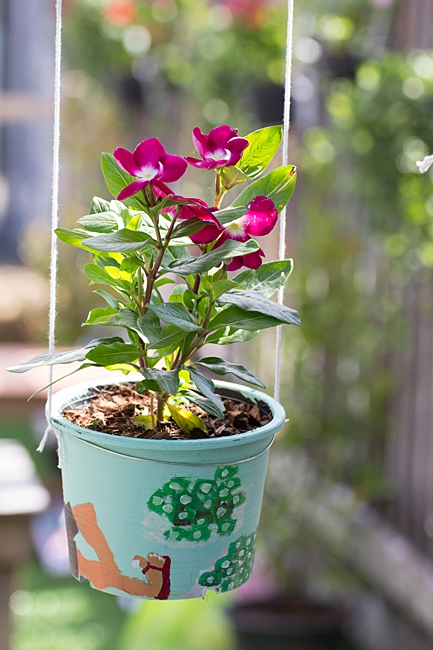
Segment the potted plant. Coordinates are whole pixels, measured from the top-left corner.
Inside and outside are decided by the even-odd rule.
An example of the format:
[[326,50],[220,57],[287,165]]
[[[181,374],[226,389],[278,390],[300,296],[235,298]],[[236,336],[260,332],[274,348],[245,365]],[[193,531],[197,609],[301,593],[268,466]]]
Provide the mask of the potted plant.
[[[128,341],[119,336],[95,339],[79,349],[42,355],[9,370],[20,373],[38,366],[79,362],[79,369],[91,366],[122,370],[127,377],[123,383],[108,381],[81,385],[56,393],[50,419],[58,434],[72,573],[98,589],[138,597],[162,599],[201,596],[206,590],[229,591],[247,580],[251,572],[268,452],[272,440],[285,421],[283,408],[265,393],[242,385],[214,382],[205,373],[229,375],[263,389],[264,385],[247,368],[215,356],[196,356],[206,343],[225,345],[253,338],[260,330],[285,323],[299,325],[298,313],[269,299],[289,278],[292,260],[262,263],[264,253],[253,237],[270,233],[295,186],[296,169],[285,165],[261,177],[280,145],[281,127],[268,127],[241,138],[233,128],[222,124],[207,135],[194,128],[193,141],[200,158],[169,155],[156,137],[141,142],[132,153],[122,148],[102,156],[102,168],[113,202],[94,197],[89,214],[81,218],[75,230],[58,229],[56,234],[64,242],[93,254],[93,261],[83,268],[91,284],[101,284],[106,288],[94,291],[107,305],[91,309],[85,325],[106,325],[126,331]],[[179,196],[166,184],[177,181],[189,166],[215,171],[215,202],[210,208],[202,199]],[[228,207],[222,207],[223,196],[237,184],[253,180]]]

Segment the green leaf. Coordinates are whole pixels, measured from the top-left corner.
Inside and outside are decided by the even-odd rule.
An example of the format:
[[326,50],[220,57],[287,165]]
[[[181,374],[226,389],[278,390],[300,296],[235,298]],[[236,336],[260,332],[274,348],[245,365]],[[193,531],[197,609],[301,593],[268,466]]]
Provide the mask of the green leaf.
[[161,390],[159,386],[156,382],[149,380],[144,380],[139,382],[135,384],[135,389],[138,393],[143,394],[149,391],[151,391],[157,393],[161,392]]
[[193,366],[198,365],[205,368],[218,375],[234,374],[237,378],[265,389],[265,385],[251,372],[244,366],[239,364],[235,364],[218,357],[205,357],[194,363]]
[[249,331],[231,328],[229,328],[229,333],[222,335],[218,338],[210,340],[206,338],[206,342],[213,342],[219,345],[227,345],[235,343],[244,342],[248,341],[254,338],[258,335],[259,331]]
[[27,402],[30,402],[31,399],[48,388],[68,377],[69,377],[83,369],[90,367],[96,368],[100,366],[90,363],[82,363],[79,367],[68,373],[56,379],[55,380],[39,389],[27,398]]
[[[109,206],[110,204],[110,211],[117,215],[123,223],[124,226],[132,230],[138,230],[140,225],[142,221],[147,219],[146,223],[152,228],[153,235],[154,233],[153,225],[150,219],[143,213],[135,213],[130,210],[123,202],[116,200],[111,200]],[[145,228],[142,229],[146,232]]]
[[293,267],[293,259],[275,261],[262,264],[257,270],[247,270],[236,276],[234,279],[244,290],[257,291],[268,299],[281,287],[284,286],[292,271]]
[[107,324],[117,312],[117,310],[109,306],[105,308],[100,308],[92,309],[89,313],[84,325],[88,325]]
[[160,335],[158,340],[148,344],[151,349],[164,349],[164,356],[170,353],[167,348],[176,349],[184,339],[186,335],[185,331],[181,329],[174,325],[168,325],[167,327],[163,328]]
[[198,370],[192,366],[183,366],[189,373],[191,379],[194,383],[200,393],[210,401],[214,407],[214,412],[218,413],[217,417],[223,418],[225,409],[220,396],[215,394],[215,386],[211,379],[206,377]]
[[283,305],[281,305],[264,297],[261,293],[254,291],[232,290],[220,297],[219,302],[233,304],[248,312],[258,312],[267,316],[270,316],[278,320],[282,323],[300,325],[300,321],[298,313],[294,310]]
[[232,166],[230,167],[226,167],[221,170],[222,179],[222,183],[225,189],[228,190],[243,182],[249,180],[249,177],[237,166]]
[[279,168],[248,186],[235,200],[232,205],[234,207],[248,205],[255,197],[263,195],[272,200],[279,212],[281,211],[288,202],[292,195],[295,187],[296,179],[296,168],[292,166],[288,165]]
[[185,284],[177,284],[173,289],[171,294],[167,300],[171,303],[184,303],[188,309],[194,309],[197,303],[198,296],[191,291]]
[[161,278],[156,281],[155,280],[154,286],[158,288],[167,284],[175,284],[175,280],[165,277],[166,278]]
[[240,218],[248,211],[248,207],[244,206],[238,207],[229,207],[222,210],[218,211],[215,215],[218,220],[220,224],[225,225],[235,220]]
[[89,213],[90,215],[107,212],[110,210],[110,203],[107,201],[99,197],[94,196],[92,200]]
[[162,329],[160,325],[159,318],[152,312],[148,310],[144,315],[137,320],[137,324],[139,332],[144,336],[149,343],[154,343],[161,338]]
[[197,218],[193,218],[184,220],[177,224],[174,229],[172,234],[171,239],[188,236],[195,233],[199,231],[206,225],[208,225],[208,222],[205,222]]
[[139,354],[137,347],[134,345],[126,343],[122,341],[109,344],[101,344],[94,348],[86,354],[86,358],[103,366],[133,362],[137,361]]
[[60,240],[70,245],[75,247],[80,248],[87,250],[83,242],[91,238],[88,234],[73,230],[59,228],[55,230],[55,233]]
[[98,346],[102,343],[107,343],[123,342],[122,338],[116,337],[110,338],[103,338],[90,341],[86,346],[73,350],[45,354],[39,355],[24,363],[8,368],[10,372],[22,373],[36,367],[56,365],[57,364],[65,364],[84,361],[87,357],[87,353],[92,349]]
[[220,328],[223,326],[229,326],[238,329],[250,331],[257,331],[281,325],[281,321],[270,316],[266,316],[258,312],[248,312],[234,305],[230,305],[229,307],[219,312],[211,321],[209,326],[211,330]]
[[83,229],[93,232],[104,233],[110,233],[118,229],[119,225],[115,215],[111,212],[108,211],[103,213],[91,214],[84,216],[77,221]]
[[207,434],[208,432],[207,428],[203,420],[186,409],[167,403],[167,406],[173,419],[180,428],[184,431],[190,432],[194,429],[199,429]]
[[222,419],[221,414],[220,408],[215,406],[214,402],[204,397],[200,394],[194,391],[190,390],[185,390],[182,394],[191,402],[195,404],[207,412],[215,417]]
[[117,288],[122,287],[124,290],[129,291],[129,283],[120,280],[111,276],[105,269],[100,267],[95,264],[86,264],[84,267],[84,271],[89,280],[93,283],[105,284]]
[[174,396],[176,395],[179,389],[179,371],[175,370],[167,371],[158,369],[142,368],[140,371],[143,376],[148,380],[156,382],[162,391]]
[[153,416],[149,415],[143,415],[141,414],[131,418],[132,423],[139,426],[143,427],[147,429],[154,429],[155,427],[155,419]]
[[137,269],[142,267],[143,263],[136,256],[126,257],[126,258],[122,260],[120,267],[120,271],[125,271],[131,275],[133,275]]
[[199,331],[201,328],[194,316],[188,311],[182,303],[174,302],[170,302],[157,305],[147,304],[148,309],[154,313],[164,322],[170,325],[174,325],[185,332]]
[[110,253],[114,252],[123,253],[135,252],[143,248],[145,244],[152,241],[148,234],[140,231],[135,231],[127,229],[123,229],[109,234],[104,234],[91,237],[86,241],[86,248],[104,253]]
[[222,279],[224,280],[219,280],[213,283],[210,290],[211,296],[213,300],[216,300],[222,295],[228,291],[235,288],[239,288],[239,284],[235,281],[231,280],[226,280]]
[[[167,266],[174,260],[181,260],[190,259],[193,257],[187,247],[181,247],[175,246],[173,247],[169,246],[165,252],[163,259],[163,266]],[[166,269],[166,273],[170,271],[170,269]]]
[[114,318],[114,322],[118,325],[122,327],[136,331],[140,333],[137,322],[138,314],[130,308],[127,307],[120,310]]
[[107,292],[103,290],[97,289],[99,290],[94,290],[93,293],[94,293],[101,296],[107,303],[112,308],[117,311],[118,310],[119,300]]
[[168,271],[172,271],[179,275],[185,275],[203,273],[208,271],[219,264],[223,261],[228,260],[240,255],[246,255],[259,249],[259,245],[252,239],[246,242],[242,243],[230,239],[226,241],[219,247],[197,258],[191,258],[187,260],[177,260],[170,263]]
[[[120,192],[128,185],[137,179],[126,172],[119,167],[113,155],[108,153],[103,153],[101,157],[101,165],[105,181],[108,189],[115,199],[119,196]],[[143,204],[134,196],[125,199],[125,203],[141,210],[143,208]]]
[[240,161],[237,166],[245,175],[251,179],[258,178],[263,172],[272,160],[278,149],[282,139],[282,126],[272,126],[260,129],[246,136],[250,144],[245,150]]

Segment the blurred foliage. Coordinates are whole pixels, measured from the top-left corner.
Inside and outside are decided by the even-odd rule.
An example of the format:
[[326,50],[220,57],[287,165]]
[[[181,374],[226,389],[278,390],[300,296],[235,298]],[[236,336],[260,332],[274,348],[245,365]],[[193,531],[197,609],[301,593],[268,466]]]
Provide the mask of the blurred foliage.
[[[278,83],[282,81],[284,66],[284,8],[280,3],[254,2],[211,3],[206,0],[156,0],[152,2],[134,2],[126,0],[109,2],[86,0],[78,0],[71,7],[69,18],[65,27],[65,47],[69,53],[68,62],[71,67],[82,70],[101,81],[127,103],[143,105],[148,113],[160,115],[168,112],[168,103],[173,95],[180,94],[193,104],[199,115],[203,114],[207,123],[213,125],[232,120],[241,129],[256,118],[250,107],[251,102],[249,89],[252,80],[256,83],[269,78]],[[76,46],[84,37],[88,45],[84,48]]]
[[429,281],[433,264],[433,220],[431,174],[419,175],[416,162],[433,150],[433,53],[416,51],[406,54],[388,53],[384,57],[363,62],[358,68],[354,80],[340,79],[331,82],[327,101],[329,125],[312,127],[304,135],[304,146],[299,156],[301,187],[299,232],[296,237],[295,291],[303,324],[301,330],[285,337],[285,355],[293,369],[284,389],[291,397],[287,405],[291,419],[290,440],[302,444],[330,478],[354,485],[360,496],[369,499],[388,498],[393,494],[383,480],[381,449],[388,429],[387,402],[401,378],[392,373],[390,361],[397,353],[407,350],[410,337],[408,314],[411,287],[416,283]]
[[65,650],[69,648],[76,650],[116,650],[119,635],[125,615],[120,609],[116,600],[110,595],[91,589],[89,585],[81,584],[71,577],[67,578],[51,577],[44,573],[35,562],[26,565],[25,570],[21,571],[18,580],[19,588],[12,595],[10,601],[13,629],[10,650],[33,650],[37,648],[55,650]]
[[[97,79],[127,103],[143,106],[150,115],[167,114],[170,98],[177,94],[187,99],[200,120],[210,125],[231,121],[243,131],[256,124],[258,95],[253,90],[271,84],[282,85],[284,81],[286,28],[286,3],[273,0],[74,0],[70,2],[64,34],[68,65]],[[375,9],[368,0],[333,0],[324,6],[316,0],[302,0],[296,9],[296,30],[298,41],[295,51],[295,60],[298,65],[314,63],[319,57],[314,52],[325,50],[324,60],[332,59],[337,62],[347,57],[361,57],[367,42],[374,47],[376,34],[366,25],[375,25]],[[379,9],[380,18],[389,13],[388,9]]]
[[417,268],[417,258],[422,265],[433,267],[433,223],[432,174],[419,175],[416,163],[433,149],[433,54],[422,50],[403,54],[389,53],[380,60],[367,61],[358,68],[355,83],[341,81],[335,84],[328,99],[328,109],[334,125],[330,132],[330,141],[338,157],[344,149],[350,157],[352,173],[346,189],[348,193],[355,192],[359,199],[368,209],[368,223],[371,229],[385,234],[385,251],[392,257],[400,257],[408,269]]
[[140,650],[145,647],[154,650],[231,650],[234,646],[231,629],[222,609],[230,602],[230,598],[208,591],[205,599],[196,599],[160,602],[156,601],[146,601],[129,617],[120,637],[119,650]]
[[277,586],[277,592],[293,597],[302,597],[306,594],[331,600],[341,599],[357,590],[361,587],[361,580],[339,561],[337,547],[330,553],[323,545],[323,540],[318,539],[317,528],[311,523],[311,511],[317,508],[317,502],[323,504],[325,492],[332,493],[332,508],[337,502],[340,513],[345,512],[348,517],[352,517],[358,506],[350,489],[342,486],[336,486],[324,480],[303,449],[299,448],[286,455],[275,445],[270,456],[261,520],[261,530],[258,540],[258,553],[259,561],[255,567],[252,581],[242,589],[251,589],[255,582],[256,566],[261,572],[262,583],[269,589],[269,583]]

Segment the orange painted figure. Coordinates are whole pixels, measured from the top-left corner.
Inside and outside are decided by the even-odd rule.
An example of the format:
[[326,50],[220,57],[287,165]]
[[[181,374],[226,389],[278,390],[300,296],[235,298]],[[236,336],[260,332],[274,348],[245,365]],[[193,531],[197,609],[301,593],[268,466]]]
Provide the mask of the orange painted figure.
[[[115,561],[114,556],[103,534],[98,525],[95,509],[91,502],[74,506],[66,505],[66,514],[68,533],[69,548],[71,560],[71,571],[76,578],[89,580],[96,589],[103,590],[109,588],[115,588],[133,596],[153,598],[162,600],[168,598],[170,591],[170,569],[171,561],[169,556],[161,556],[156,553],[148,553],[147,560],[137,554],[132,561],[133,566],[140,567],[147,578],[148,582],[122,574]],[[73,539],[79,531],[85,540],[95,551],[99,561],[86,559],[76,545]]]

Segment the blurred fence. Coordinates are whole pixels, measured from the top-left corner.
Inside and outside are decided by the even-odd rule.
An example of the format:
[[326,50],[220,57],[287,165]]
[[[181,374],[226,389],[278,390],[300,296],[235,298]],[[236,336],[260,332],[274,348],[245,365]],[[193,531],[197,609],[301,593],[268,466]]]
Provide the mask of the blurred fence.
[[394,499],[387,509],[388,518],[419,548],[433,557],[433,437],[432,433],[433,413],[433,309],[431,281],[411,285],[406,294],[406,303],[410,320],[410,343],[406,353],[395,354],[391,362],[395,375],[401,378],[399,388],[390,400],[390,430],[385,449],[385,472],[392,483],[396,494]]

